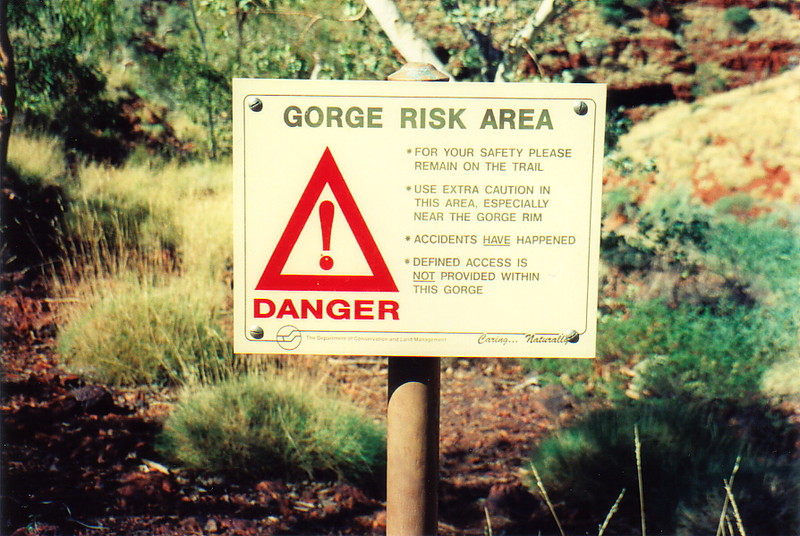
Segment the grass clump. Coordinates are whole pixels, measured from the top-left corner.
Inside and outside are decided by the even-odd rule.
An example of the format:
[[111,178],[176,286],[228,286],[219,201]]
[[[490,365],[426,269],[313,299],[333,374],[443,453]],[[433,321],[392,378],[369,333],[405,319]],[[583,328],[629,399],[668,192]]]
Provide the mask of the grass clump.
[[259,373],[228,380],[215,385],[186,391],[165,424],[159,447],[160,452],[168,458],[192,469],[252,478],[330,476],[356,480],[378,474],[385,457],[385,431],[355,408],[334,397],[319,386],[309,385],[309,381],[292,380],[278,375]]
[[630,20],[640,18],[643,16],[642,10],[651,7],[657,0],[600,0],[599,4],[601,9],[602,16],[606,22],[615,26],[621,26]]
[[[555,503],[561,502],[572,511],[581,510],[583,519],[602,520],[622,489],[629,491],[619,502],[614,524],[621,532],[639,526],[641,516],[639,500],[634,492],[641,484],[647,528],[654,533],[681,534],[715,533],[725,495],[723,481],[729,477],[738,457],[743,457],[733,490],[745,522],[760,534],[787,534],[797,512],[798,487],[789,463],[770,461],[758,446],[743,441],[738,433],[708,409],[672,402],[630,405],[595,412],[576,424],[555,434],[538,445],[531,459]],[[635,430],[641,441],[641,462],[637,464]],[[532,490],[541,485],[532,475],[527,475],[528,485]],[[570,527],[573,531],[592,527]],[[768,509],[778,514],[770,518]]]
[[121,385],[146,384],[170,384],[209,380],[225,375],[233,358],[228,335],[221,327],[224,315],[225,286],[219,283],[215,285],[199,285],[190,278],[156,282],[129,275],[106,280],[104,287],[94,280],[88,295],[82,299],[78,290],[76,300],[87,300],[81,309],[72,311],[59,336],[59,350],[69,366],[101,381]]
[[784,400],[796,403],[800,403],[800,354],[793,356],[789,359],[775,364],[769,368],[763,376],[761,385],[763,393],[771,399],[778,401]]
[[630,304],[624,309],[601,317],[599,330],[602,334],[598,344],[598,353],[608,359],[618,359],[639,364],[635,388],[648,395],[703,400],[722,400],[747,399],[758,393],[762,375],[780,356],[789,354],[797,343],[794,312],[790,309],[749,308],[723,304],[717,309],[691,305],[668,306],[662,299]]
[[752,17],[749,9],[744,6],[734,6],[726,9],[724,16],[726,22],[737,31],[741,33],[747,33],[756,26],[756,22]]
[[57,279],[61,318],[59,347],[70,366],[104,381],[115,384],[177,384],[228,377],[232,358],[228,330],[230,323],[229,276],[231,267],[230,220],[231,189],[227,162],[186,164],[156,162],[150,167],[128,165],[121,168],[92,164],[80,168],[80,179],[65,218],[64,249],[69,255]]
[[65,165],[65,153],[62,142],[57,138],[40,133],[18,130],[13,132],[9,139],[9,147],[8,160],[10,165],[16,170],[20,177],[32,177],[43,186],[57,185],[62,187],[67,185]]
[[148,205],[124,198],[100,197],[72,201],[65,216],[64,237],[65,247],[72,258],[72,265],[78,261],[82,262],[85,268],[90,267],[94,269],[111,270],[130,261],[150,259],[167,255],[173,257],[180,241],[179,231],[167,213],[153,211]]

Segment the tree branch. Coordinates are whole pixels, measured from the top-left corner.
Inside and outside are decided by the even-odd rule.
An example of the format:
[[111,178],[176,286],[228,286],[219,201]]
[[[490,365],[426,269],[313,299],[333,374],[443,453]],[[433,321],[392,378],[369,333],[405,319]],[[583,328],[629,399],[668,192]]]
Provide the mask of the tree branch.
[[8,149],[16,101],[16,81],[13,48],[9,38],[7,13],[8,7],[8,0],[0,0],[0,133],[0,175],[6,174]]
[[520,61],[525,54],[529,54],[540,69],[531,45],[542,28],[548,23],[571,8],[575,0],[564,0],[557,8],[555,0],[542,0],[539,6],[532,16],[527,20],[525,25],[515,34],[510,43],[509,51],[497,71],[495,78],[496,83],[505,81],[505,74],[515,72]]
[[365,2],[394,46],[406,62],[417,62],[430,63],[442,72],[446,72],[444,64],[439,60],[426,40],[419,36],[415,31],[413,26],[404,19],[397,6],[392,0],[365,0]]

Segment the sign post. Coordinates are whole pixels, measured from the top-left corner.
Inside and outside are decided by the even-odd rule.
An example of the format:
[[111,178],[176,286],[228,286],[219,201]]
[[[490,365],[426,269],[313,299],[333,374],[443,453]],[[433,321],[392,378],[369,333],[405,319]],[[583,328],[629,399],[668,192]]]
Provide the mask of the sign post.
[[387,536],[423,536],[436,534],[438,522],[439,438],[440,357],[389,357],[389,395],[387,413]]
[[[389,357],[387,424],[387,536],[419,536],[432,535],[438,533],[439,431],[440,383],[440,358],[436,356],[426,357]],[[428,64],[410,63],[388,77],[391,81],[447,81],[448,77]]]
[[388,78],[405,84],[377,81],[239,80],[233,81],[235,210],[234,277],[234,352],[262,354],[389,355],[387,532],[392,536],[436,534],[437,518],[440,357],[595,357],[603,146],[606,88],[601,84],[550,84],[420,83],[444,78],[428,66],[410,64]]

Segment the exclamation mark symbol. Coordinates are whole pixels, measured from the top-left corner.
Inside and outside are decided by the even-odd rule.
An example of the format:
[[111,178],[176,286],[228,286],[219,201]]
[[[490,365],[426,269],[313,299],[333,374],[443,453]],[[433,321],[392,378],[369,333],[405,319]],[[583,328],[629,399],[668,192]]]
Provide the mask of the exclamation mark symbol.
[[[319,213],[322,235],[322,248],[324,252],[330,251],[331,234],[335,208],[334,204],[330,201],[326,200],[321,203],[319,207]],[[330,270],[334,264],[332,257],[328,255],[324,255],[320,258],[319,265],[324,270]]]

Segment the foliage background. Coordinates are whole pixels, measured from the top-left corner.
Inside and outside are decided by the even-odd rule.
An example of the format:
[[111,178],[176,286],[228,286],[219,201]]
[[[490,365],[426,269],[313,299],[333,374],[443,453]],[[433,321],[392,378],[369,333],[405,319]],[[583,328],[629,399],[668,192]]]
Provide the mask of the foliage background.
[[[770,480],[789,526],[798,506],[794,468],[798,452],[784,446],[767,453],[758,442],[732,445],[752,431],[745,416],[754,412],[772,424],[769,432],[791,444],[800,404],[800,387],[794,379],[800,362],[800,235],[798,218],[800,159],[796,141],[800,136],[800,16],[794,2],[684,2],[613,0],[559,3],[569,8],[540,28],[523,48],[515,40],[535,14],[538,3],[478,0],[427,2],[408,0],[396,3],[457,80],[492,81],[500,75],[511,81],[602,82],[609,84],[598,360],[525,361],[531,385],[559,384],[568,389],[591,419],[575,428],[576,460],[595,451],[592,441],[624,450],[627,430],[603,428],[601,418],[617,423],[651,418],[657,431],[677,417],[648,404],[674,399],[712,420],[735,424],[735,438],[722,434],[724,446],[692,462],[728,468],[718,455],[745,448],[755,453],[747,478]],[[403,62],[364,3],[356,0],[149,0],[76,2],[9,2],[9,32],[16,54],[18,101],[8,169],[3,169],[3,269],[46,274],[59,301],[59,346],[64,363],[89,379],[147,389],[164,387],[187,404],[248,383],[253,367],[232,357],[229,346],[231,269],[230,234],[231,79],[237,77],[348,79],[383,79]],[[692,497],[671,498],[662,519],[682,519],[687,533],[706,522],[720,490],[691,484]],[[575,464],[558,467],[547,443],[537,452],[544,476],[566,488],[597,477]],[[189,436],[167,441],[205,444],[190,423],[181,424]],[[670,432],[662,452],[693,435]],[[180,306],[188,288],[198,301],[186,315]],[[617,490],[594,498],[598,504],[611,504]],[[583,439],[586,428],[599,430],[600,438]],[[287,474],[313,472],[301,464]],[[368,448],[371,459],[380,448],[379,441]],[[665,482],[650,482],[654,494]]]

